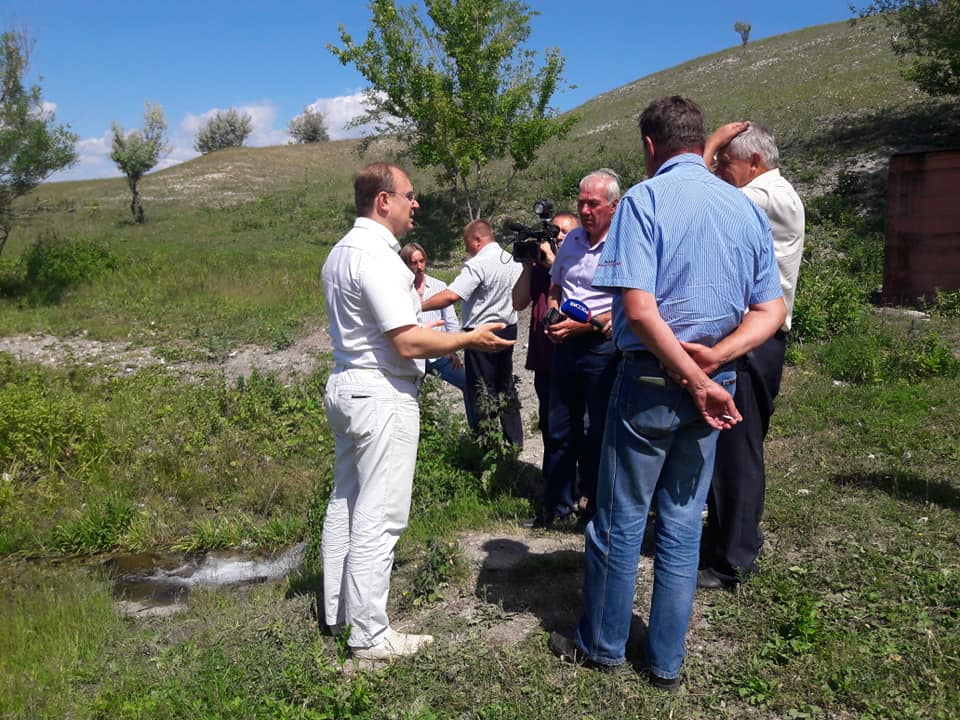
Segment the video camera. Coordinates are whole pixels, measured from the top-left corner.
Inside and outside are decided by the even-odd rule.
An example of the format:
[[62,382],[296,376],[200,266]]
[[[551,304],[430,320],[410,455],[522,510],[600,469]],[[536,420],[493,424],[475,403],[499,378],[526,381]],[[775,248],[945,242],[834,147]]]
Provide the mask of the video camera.
[[515,233],[515,237],[512,242],[512,256],[514,261],[527,264],[537,263],[542,257],[540,246],[543,242],[549,242],[553,252],[557,253],[557,240],[560,230],[558,226],[550,223],[550,219],[553,215],[553,205],[548,199],[538,199],[533,206],[533,211],[541,220],[541,227],[528,227],[516,222],[510,223],[509,229]]

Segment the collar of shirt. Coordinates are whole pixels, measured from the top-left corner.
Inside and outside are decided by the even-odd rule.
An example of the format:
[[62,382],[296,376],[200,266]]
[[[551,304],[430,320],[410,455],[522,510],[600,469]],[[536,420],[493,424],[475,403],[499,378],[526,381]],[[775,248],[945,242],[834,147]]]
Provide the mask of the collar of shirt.
[[496,241],[494,241],[489,243],[480,249],[474,257],[476,258],[481,256],[490,254],[495,253],[501,253],[502,249]]
[[749,182],[745,187],[757,187],[764,188],[776,183],[780,179],[781,175],[779,168],[772,168],[758,175]]
[[583,247],[585,252],[599,252],[603,247],[608,233],[604,233],[600,239],[596,244],[591,245],[589,241],[587,233],[581,226],[571,231],[564,240],[564,243],[571,241],[574,243],[578,243]]
[[361,228],[372,232],[382,239],[393,252],[399,252],[400,246],[396,238],[390,230],[382,224],[372,219],[365,217],[359,217],[355,219],[354,228]]
[[691,152],[687,153],[683,153],[673,156],[666,161],[662,165],[655,174],[655,177],[665,173],[681,165],[688,165],[693,164],[698,165],[702,168],[707,169],[702,156]]

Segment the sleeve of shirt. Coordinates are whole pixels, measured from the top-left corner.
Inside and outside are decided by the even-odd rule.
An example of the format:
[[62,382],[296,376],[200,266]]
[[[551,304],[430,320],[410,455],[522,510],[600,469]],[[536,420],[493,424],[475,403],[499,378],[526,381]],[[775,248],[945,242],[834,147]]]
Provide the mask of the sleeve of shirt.
[[779,267],[777,263],[772,234],[769,223],[764,213],[758,209],[758,216],[762,222],[763,232],[757,243],[758,249],[755,279],[749,302],[752,305],[774,300],[783,295],[780,279]]
[[770,194],[764,189],[754,186],[748,185],[742,186],[741,191],[767,214],[769,215],[770,209]]
[[458,332],[460,329],[460,324],[459,319],[453,305],[451,304],[442,310],[442,316],[444,324],[444,330],[447,332]]
[[469,262],[465,264],[460,273],[448,287],[451,290],[459,296],[462,300],[468,300],[482,283],[482,277],[478,269]]
[[658,262],[657,243],[652,214],[646,206],[644,195],[631,195],[623,197],[618,205],[594,274],[593,288],[615,294],[621,289],[639,289],[655,294]]
[[[570,251],[572,244],[565,241],[558,249],[553,263],[548,271],[551,283],[561,286],[565,270],[565,266],[566,258]],[[575,230],[570,233],[577,232]]]
[[[392,267],[390,261],[394,258],[386,257],[368,256],[365,260],[360,277],[360,285],[363,298],[367,305],[379,330],[385,333],[401,327],[419,324],[417,310],[414,306],[412,292],[412,273],[408,284],[401,280],[403,276],[396,267]],[[403,264],[397,256],[397,262]]]

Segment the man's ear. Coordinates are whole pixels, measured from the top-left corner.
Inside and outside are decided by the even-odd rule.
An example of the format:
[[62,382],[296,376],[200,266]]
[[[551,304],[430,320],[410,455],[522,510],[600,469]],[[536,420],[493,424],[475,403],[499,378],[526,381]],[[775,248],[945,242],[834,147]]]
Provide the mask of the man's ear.
[[374,200],[374,210],[376,214],[385,216],[388,212],[388,210],[386,206],[389,201],[389,197],[384,191],[377,194]]
[[644,152],[652,158],[655,153],[655,148],[653,140],[648,136],[643,136]]

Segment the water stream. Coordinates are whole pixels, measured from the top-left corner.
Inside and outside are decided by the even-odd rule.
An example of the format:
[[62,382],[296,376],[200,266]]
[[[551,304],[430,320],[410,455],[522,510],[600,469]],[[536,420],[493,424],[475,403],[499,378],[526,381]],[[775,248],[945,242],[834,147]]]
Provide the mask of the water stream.
[[172,611],[182,604],[192,588],[198,586],[233,586],[263,582],[284,577],[302,566],[307,543],[301,543],[271,556],[252,557],[234,553],[229,554],[211,553],[195,557],[174,556],[146,553],[113,557],[104,564],[114,583],[114,594],[126,612],[138,614],[153,610],[153,614],[161,614],[164,608]]

